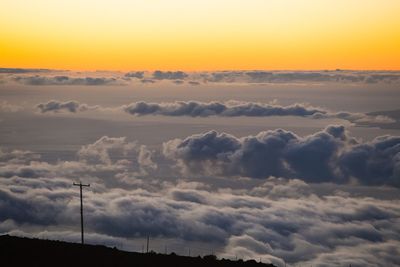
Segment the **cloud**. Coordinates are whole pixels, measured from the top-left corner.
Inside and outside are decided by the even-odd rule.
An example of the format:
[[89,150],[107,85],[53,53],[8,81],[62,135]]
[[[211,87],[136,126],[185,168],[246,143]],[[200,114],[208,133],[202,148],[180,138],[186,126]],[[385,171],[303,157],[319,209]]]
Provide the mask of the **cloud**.
[[301,83],[348,83],[371,84],[381,83],[390,84],[395,84],[400,82],[400,72],[396,71],[365,71],[343,70],[299,71],[267,71],[263,70],[245,71],[226,71],[204,72],[165,71],[157,70],[153,72],[143,71],[134,71],[128,72],[119,77],[120,74],[115,74],[105,73],[105,77],[96,77],[98,73],[94,75],[95,77],[79,77],[83,73],[77,73],[77,77],[69,72],[65,75],[55,70],[39,69],[0,68],[0,74],[11,75],[10,79],[26,85],[114,85],[127,84],[128,80],[135,79],[141,80],[144,83],[150,83],[165,80],[170,80],[179,85],[185,81],[190,85],[198,85],[204,83],[232,83],[249,84],[258,83],[262,84]]
[[375,124],[392,123],[396,121],[384,115],[369,115],[362,113],[354,113],[342,111],[340,112],[335,112],[319,107],[314,107],[308,104],[298,103],[286,106],[273,103],[264,103],[236,101],[219,102],[215,101],[211,102],[183,101],[158,103],[144,102],[142,101],[123,106],[122,109],[129,114],[138,116],[147,115],[181,116],[200,117],[216,116],[231,117],[242,116],[257,117],[280,116],[293,116],[308,117],[317,119],[326,118],[337,118],[360,124],[377,123]]
[[182,80],[188,77],[189,76],[187,73],[180,71],[165,71],[155,70],[152,75],[153,79],[160,80],[165,80],[163,79],[170,80]]
[[86,104],[82,104],[76,101],[71,100],[71,101],[62,102],[54,100],[51,100],[45,103],[39,103],[36,107],[41,113],[54,112],[54,113],[61,112],[70,112],[74,113],[79,112],[90,110],[98,109],[100,107],[98,106],[90,106]]
[[174,161],[184,174],[227,176],[242,176],[258,178],[267,178],[271,176],[290,178],[299,178],[307,182],[316,182],[349,183],[355,180],[360,184],[371,185],[386,185],[400,186],[400,137],[392,136],[380,136],[369,142],[359,142],[348,135],[343,126],[328,126],[324,130],[305,137],[300,137],[291,132],[279,129],[271,131],[261,132],[255,136],[248,136],[240,138],[227,134],[214,131],[190,136],[184,139],[175,139],[164,143],[163,148],[164,155]]
[[200,85],[200,82],[192,81],[188,81],[188,84],[194,86]]
[[134,72],[129,72],[124,75],[124,76],[128,78],[132,78],[143,79],[144,77],[144,73],[146,72],[142,71],[136,71]]
[[234,117],[235,116],[252,116],[256,117],[273,116],[311,116],[315,114],[327,114],[327,111],[320,108],[315,108],[311,106],[303,104],[297,104],[286,106],[268,104],[251,102],[227,101],[229,102],[215,102],[182,101],[166,103],[150,103],[141,101],[124,106],[125,111],[133,115],[150,115],[183,116],[199,117],[218,116]]
[[173,83],[177,85],[185,84],[184,83],[184,81],[182,80],[174,80]]
[[386,72],[382,71],[362,71],[337,70],[333,71],[227,71],[209,72],[211,73],[204,72],[199,75],[202,80],[206,82],[221,82],[232,83],[236,82],[253,83],[278,83],[309,82],[313,83],[330,82],[357,83],[376,83],[380,82],[385,83],[395,83],[400,81],[400,73],[395,71],[390,71]]
[[103,136],[92,144],[87,145],[82,147],[78,152],[79,159],[92,164],[105,164],[110,165],[116,162],[110,160],[113,158],[118,159],[129,156],[132,156],[131,153],[136,153],[137,144],[133,142],[126,142],[126,138],[122,137],[116,138],[112,138],[107,136]]
[[104,77],[80,77],[58,76],[41,76],[38,75],[34,76],[20,76],[14,77],[14,80],[20,83],[27,85],[85,85],[98,86],[103,85],[122,84],[118,79],[112,77],[108,78]]
[[157,81],[155,81],[151,79],[141,79],[141,83],[146,84],[152,84],[156,82]]
[[116,165],[122,164],[123,165],[130,165],[132,168],[136,163],[140,168],[151,169],[157,169],[157,164],[152,160],[153,152],[143,145],[139,145],[135,142],[128,142],[125,137],[113,137],[103,136],[95,142],[86,146],[83,146],[77,153],[80,160],[86,163],[93,164]]
[[[39,103],[36,107],[41,113],[52,112],[69,112],[73,113],[91,110],[112,111],[122,111],[135,116],[153,115],[174,116],[207,117],[211,116],[232,117],[242,116],[253,117],[288,116],[294,116],[305,117],[315,119],[333,118],[342,119],[360,125],[378,125],[395,123],[397,121],[385,115],[346,112],[346,111],[335,112],[319,107],[314,107],[308,104],[298,103],[290,105],[284,106],[274,103],[263,103],[253,102],[233,101],[219,102],[215,101],[211,102],[185,101],[156,103],[140,101],[118,107],[112,108],[102,107],[98,105],[93,106],[73,100],[63,102],[55,100],[51,100],[46,103]],[[11,109],[16,110],[17,106],[11,106],[3,102],[4,109]]]
[[40,155],[34,153],[30,151],[20,150],[7,150],[0,148],[0,162],[15,163],[16,163],[20,164],[29,162],[33,160],[37,160],[40,159]]
[[50,72],[55,70],[45,69],[35,69],[17,68],[0,68],[0,74],[4,73],[9,74],[15,74],[30,73],[35,72],[33,73],[40,72]]

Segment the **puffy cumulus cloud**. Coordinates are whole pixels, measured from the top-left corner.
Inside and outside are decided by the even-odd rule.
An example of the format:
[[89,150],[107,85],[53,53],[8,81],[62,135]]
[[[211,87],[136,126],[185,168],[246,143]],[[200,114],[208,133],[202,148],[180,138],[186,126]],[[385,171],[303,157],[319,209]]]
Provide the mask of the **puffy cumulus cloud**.
[[[86,177],[88,180],[96,182],[101,181],[109,185],[115,186],[121,184],[127,185],[140,183],[140,179],[147,176],[157,170],[158,164],[153,160],[154,152],[144,145],[139,145],[135,142],[129,142],[124,138],[116,138],[104,136],[98,140],[91,144],[84,146],[77,152],[76,159],[71,161],[58,161],[54,163],[50,163],[41,160],[40,155],[27,151],[14,150],[12,151],[0,149],[0,177],[6,178],[11,180],[16,177],[27,178],[37,178],[54,179],[61,177],[74,180],[77,177]],[[24,190],[19,188],[18,191]]]
[[77,101],[72,100],[63,102],[55,100],[51,100],[45,103],[39,103],[36,107],[39,111],[41,113],[55,112],[53,113],[62,112],[71,112],[73,113],[97,109],[101,107],[97,106],[90,106],[86,104],[82,104]]
[[103,136],[95,142],[86,146],[83,146],[77,153],[80,161],[90,164],[95,164],[112,165],[119,166],[117,165],[137,166],[144,169],[157,169],[157,164],[152,160],[153,152],[143,145],[139,145],[135,142],[128,142],[125,137],[112,138],[114,137]]
[[381,184],[383,179],[388,183],[396,186],[400,186],[400,136],[380,136],[370,142],[357,144],[352,146],[341,153],[339,159],[338,159],[341,172],[350,177],[362,178],[362,180],[368,184]]
[[112,77],[72,77],[63,75],[61,76],[42,76],[37,75],[33,76],[20,76],[14,77],[14,81],[27,85],[89,85],[96,86],[105,85],[122,84],[120,80],[116,78]]
[[146,72],[142,71],[131,71],[133,72],[129,72],[124,75],[124,77],[131,78],[143,79],[144,77],[144,73]]
[[400,154],[400,137],[394,136],[380,136],[369,142],[360,142],[348,135],[343,126],[328,126],[324,130],[308,136],[300,137],[291,132],[280,129],[271,131],[261,132],[255,136],[248,136],[240,138],[227,134],[214,131],[190,136],[184,139],[171,140],[163,144],[163,152],[166,157],[176,162],[181,171],[186,174],[229,176],[242,176],[258,178],[265,178],[272,176],[291,178],[297,177],[307,182],[322,182],[345,183],[356,182],[368,185],[389,185],[400,186],[399,166]]
[[41,156],[30,151],[22,150],[8,150],[0,148],[0,164],[4,165],[5,163],[9,164],[10,163],[17,163],[19,164],[24,163],[28,163],[34,160],[39,160]]
[[110,165],[121,159],[123,159],[128,156],[133,157],[132,153],[136,154],[137,150],[137,144],[133,142],[127,142],[125,137],[114,138],[106,136],[105,135],[92,144],[87,145],[82,147],[78,152],[79,159],[86,162],[94,164],[105,164]]
[[170,80],[182,80],[188,77],[189,76],[187,73],[180,71],[163,71],[157,70],[153,72],[152,77],[153,79],[160,80],[165,80],[163,79]]
[[260,117],[277,116],[293,116],[308,117],[317,119],[326,118],[337,118],[347,120],[359,124],[366,124],[373,123],[377,124],[392,123],[396,120],[383,115],[369,115],[362,113],[340,112],[335,112],[319,107],[314,107],[308,104],[298,103],[290,105],[284,106],[274,103],[267,103],[232,101],[220,102],[215,101],[211,102],[185,101],[154,103],[141,101],[122,106],[122,109],[129,114],[138,116],[149,115],[180,116],[202,117],[215,116],[233,117],[240,116]]
[[158,168],[157,163],[153,161],[154,155],[154,151],[149,149],[147,146],[137,144],[137,142],[128,142],[125,137],[113,137],[103,136],[95,142],[86,146],[83,146],[77,153],[79,161],[90,165],[94,165],[95,169],[107,171],[114,171],[115,175],[114,177],[118,180],[125,183],[136,183],[135,176],[145,176]]

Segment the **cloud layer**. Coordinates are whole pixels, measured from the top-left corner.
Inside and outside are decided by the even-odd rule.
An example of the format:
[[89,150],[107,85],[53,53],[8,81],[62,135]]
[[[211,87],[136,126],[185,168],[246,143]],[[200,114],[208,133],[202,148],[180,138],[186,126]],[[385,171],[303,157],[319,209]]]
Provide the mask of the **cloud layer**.
[[347,83],[396,83],[400,81],[400,76],[399,72],[393,71],[361,71],[337,70],[335,71],[230,71],[208,72],[200,73],[198,76],[206,82],[223,82],[232,83],[236,82],[255,83],[304,83],[338,82]]
[[[242,138],[212,132],[169,141],[164,144],[164,155],[175,162],[186,175],[167,180],[175,171],[158,168],[162,162],[161,156],[147,147],[120,137],[103,137],[78,149],[75,160],[67,161],[45,162],[38,154],[28,151],[0,149],[0,232],[79,241],[79,191],[71,185],[78,177],[92,185],[84,194],[87,237],[88,242],[130,247],[140,251],[141,243],[136,239],[151,235],[154,250],[163,252],[170,239],[182,241],[181,253],[191,245],[192,254],[210,254],[212,249],[221,257],[250,259],[255,258],[281,266],[286,262],[293,264],[327,266],[338,264],[357,266],[394,266],[400,263],[398,257],[400,245],[400,213],[397,187],[371,187],[378,184],[398,185],[399,173],[400,138],[387,136],[378,138],[370,142],[360,142],[349,137],[342,126],[331,126],[310,136],[300,137],[283,130],[270,131]],[[220,176],[207,180],[190,179],[194,173]],[[233,179],[235,175],[262,178],[249,180]],[[375,192],[372,196],[364,186],[357,185],[357,181],[368,186]],[[195,242],[209,245],[197,248]],[[220,179],[227,179],[225,185],[219,184]],[[328,182],[320,185],[313,182]],[[157,238],[161,240],[157,246]]]
[[27,85],[111,85],[115,84],[122,85],[127,85],[139,81],[143,83],[154,83],[164,81],[168,81],[180,85],[197,85],[211,83],[266,84],[298,83],[302,84],[341,83],[376,84],[376,83],[395,84],[400,83],[400,72],[396,71],[366,71],[344,70],[298,71],[265,71],[261,70],[247,71],[225,71],[203,72],[165,71],[157,70],[153,72],[145,71],[133,71],[122,74],[118,72],[103,72],[103,77],[97,77],[100,72],[86,73],[84,74],[79,72],[51,70],[47,69],[29,69],[7,68],[0,68],[0,73],[6,76],[10,76],[10,80],[18,82]]

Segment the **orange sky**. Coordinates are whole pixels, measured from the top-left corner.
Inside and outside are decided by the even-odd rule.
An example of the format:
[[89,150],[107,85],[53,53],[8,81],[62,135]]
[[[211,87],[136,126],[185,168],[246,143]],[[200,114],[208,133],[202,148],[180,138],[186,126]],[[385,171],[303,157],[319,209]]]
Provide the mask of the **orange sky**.
[[0,67],[20,67],[88,70],[104,69],[111,70],[173,69],[190,70],[251,69],[400,69],[400,0],[394,0],[189,0],[68,0],[1,0],[0,5]]

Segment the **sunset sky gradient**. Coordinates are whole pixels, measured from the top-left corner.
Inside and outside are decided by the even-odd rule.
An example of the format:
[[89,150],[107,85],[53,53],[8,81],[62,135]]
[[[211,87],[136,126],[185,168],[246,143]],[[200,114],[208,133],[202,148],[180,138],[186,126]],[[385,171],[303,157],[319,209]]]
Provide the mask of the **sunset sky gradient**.
[[107,69],[111,70],[178,69],[189,71],[227,69],[372,69],[400,70],[400,0],[254,0],[243,1],[233,0],[203,1],[153,0],[130,1],[126,0],[72,0],[68,1],[54,0],[1,0],[0,5],[0,67],[46,68],[84,70]]

